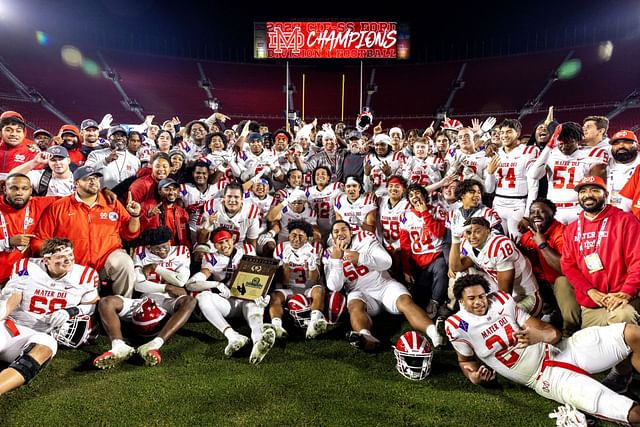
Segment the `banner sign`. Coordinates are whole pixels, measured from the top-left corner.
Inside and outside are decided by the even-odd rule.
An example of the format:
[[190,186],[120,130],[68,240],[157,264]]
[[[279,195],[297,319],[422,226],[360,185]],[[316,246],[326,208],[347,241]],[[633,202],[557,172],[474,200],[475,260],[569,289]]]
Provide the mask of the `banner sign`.
[[399,40],[403,40],[408,54],[408,34],[399,36],[397,22],[268,22],[264,23],[256,23],[254,28],[255,50],[254,56],[259,59],[268,58],[356,58],[360,59],[375,58],[389,58],[393,59],[404,56],[399,54]]

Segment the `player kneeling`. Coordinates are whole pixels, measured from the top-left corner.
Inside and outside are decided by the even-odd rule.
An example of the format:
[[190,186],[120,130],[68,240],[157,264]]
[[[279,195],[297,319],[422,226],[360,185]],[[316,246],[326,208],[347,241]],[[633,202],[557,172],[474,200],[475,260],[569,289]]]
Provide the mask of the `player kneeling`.
[[311,299],[310,310],[310,317],[306,323],[306,337],[312,339],[326,332],[328,325],[323,313],[325,292],[325,287],[318,283],[319,275],[318,266],[322,252],[321,245],[317,243],[310,243],[309,239],[313,239],[313,229],[311,224],[304,220],[294,220],[287,225],[288,233],[288,241],[279,243],[276,247],[273,257],[279,260],[282,267],[282,286],[272,293],[269,311],[277,338],[284,337],[288,334],[282,325],[283,305],[294,295],[301,294]]
[[415,304],[406,288],[390,277],[387,271],[392,266],[392,258],[373,234],[367,231],[362,231],[353,236],[349,222],[338,220],[332,226],[333,246],[326,251],[324,257],[325,274],[327,278],[327,288],[333,291],[340,291],[344,286],[347,292],[347,306],[350,317],[352,329],[347,339],[354,345],[368,351],[377,349],[380,345],[380,341],[371,335],[372,321],[371,316],[378,314],[382,307],[392,314],[403,314],[415,330],[425,331],[436,347],[441,345],[443,339],[438,333],[435,326],[424,310]]
[[88,330],[80,330],[76,341],[70,341],[66,333],[69,324],[79,325],[74,319],[93,313],[98,296],[97,291],[97,273],[92,269],[74,263],[73,248],[71,241],[60,238],[54,238],[44,242],[41,251],[42,259],[21,259],[14,265],[13,273],[3,290],[0,299],[0,360],[11,362],[8,368],[0,372],[0,395],[29,382],[53,358],[57,351],[56,335],[62,343],[79,346],[88,335]]
[[[103,298],[98,305],[103,326],[112,343],[112,348],[96,358],[93,362],[94,366],[103,369],[111,368],[128,359],[136,352],[144,359],[147,366],[154,366],[161,362],[160,349],[165,342],[186,323],[196,306],[196,300],[187,294],[184,286],[189,277],[190,255],[188,248],[184,246],[171,246],[172,231],[164,226],[158,228],[145,230],[140,237],[145,246],[135,248],[134,263],[137,279],[134,289],[142,294],[142,298],[131,299],[116,295]],[[152,340],[136,349],[126,344],[122,336],[120,319],[134,322],[134,328],[140,335],[149,336],[157,334]],[[171,317],[162,324],[167,314]]]
[[609,389],[590,376],[608,370],[630,356],[635,369],[640,371],[640,326],[620,323],[602,327],[598,326],[589,327],[579,331],[569,338],[561,340],[562,334],[551,325],[531,316],[518,307],[512,296],[501,290],[490,294],[490,285],[482,275],[472,274],[456,279],[453,292],[461,307],[460,311],[446,320],[445,329],[458,355],[459,366],[466,377],[474,384],[481,384],[494,380],[497,373],[517,383],[530,387],[542,396],[573,407],[598,417],[624,424],[640,425],[640,406],[632,400]]
[[236,332],[225,319],[241,312],[251,329],[251,338],[254,343],[250,357],[250,363],[259,364],[274,344],[276,336],[275,329],[269,324],[263,324],[264,308],[269,304],[269,297],[261,297],[253,301],[231,298],[231,292],[228,286],[234,272],[237,268],[243,255],[255,255],[255,248],[249,244],[234,246],[233,236],[226,229],[217,229],[211,234],[214,245],[214,251],[203,258],[201,271],[193,276],[187,284],[187,289],[199,292],[196,297],[199,307],[206,319],[228,339],[228,344],[223,352],[229,357],[246,345],[250,339]]

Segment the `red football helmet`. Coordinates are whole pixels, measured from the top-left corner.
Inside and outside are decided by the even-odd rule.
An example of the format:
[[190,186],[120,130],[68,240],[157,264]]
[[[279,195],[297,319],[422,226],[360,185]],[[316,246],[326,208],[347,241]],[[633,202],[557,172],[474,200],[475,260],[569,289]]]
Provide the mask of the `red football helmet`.
[[297,325],[302,328],[306,328],[309,321],[311,312],[310,303],[307,297],[303,294],[293,294],[288,300],[287,304],[288,310],[290,314],[296,322]]
[[432,349],[427,339],[421,334],[415,331],[407,331],[398,340],[394,348],[394,352],[397,361],[396,368],[404,377],[413,380],[421,380],[427,377],[431,370],[431,365],[433,354]]
[[150,298],[144,298],[141,304],[133,311],[132,320],[133,326],[136,333],[142,336],[153,336],[161,329],[163,320],[167,314],[166,310],[158,306],[154,300]]
[[325,305],[326,317],[327,322],[331,324],[335,324],[339,322],[346,311],[347,306],[347,302],[346,298],[343,294],[339,292],[329,291],[326,295],[326,301]]
[[459,120],[455,119],[447,119],[447,120],[443,122],[442,127],[443,130],[453,130],[458,131],[462,129],[463,127],[462,123]]
[[77,348],[91,340],[97,337],[98,324],[94,322],[91,316],[84,314],[80,314],[69,319],[60,327],[52,330],[51,335],[62,345],[72,348]]

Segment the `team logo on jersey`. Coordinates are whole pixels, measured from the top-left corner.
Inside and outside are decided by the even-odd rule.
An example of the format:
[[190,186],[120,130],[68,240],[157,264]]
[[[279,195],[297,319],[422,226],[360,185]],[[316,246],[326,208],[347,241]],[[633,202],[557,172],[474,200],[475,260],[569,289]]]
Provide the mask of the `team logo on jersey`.
[[117,213],[115,212],[110,212],[108,215],[109,220],[113,221],[117,221],[119,217]]

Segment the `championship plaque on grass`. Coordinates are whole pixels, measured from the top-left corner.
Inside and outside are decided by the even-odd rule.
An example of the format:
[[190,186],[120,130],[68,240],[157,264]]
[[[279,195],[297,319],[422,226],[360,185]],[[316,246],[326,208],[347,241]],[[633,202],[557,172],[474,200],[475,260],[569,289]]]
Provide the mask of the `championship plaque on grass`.
[[232,297],[249,300],[254,300],[259,297],[267,294],[278,268],[279,263],[276,259],[254,256],[244,255],[241,260],[237,269],[232,279],[230,289]]

